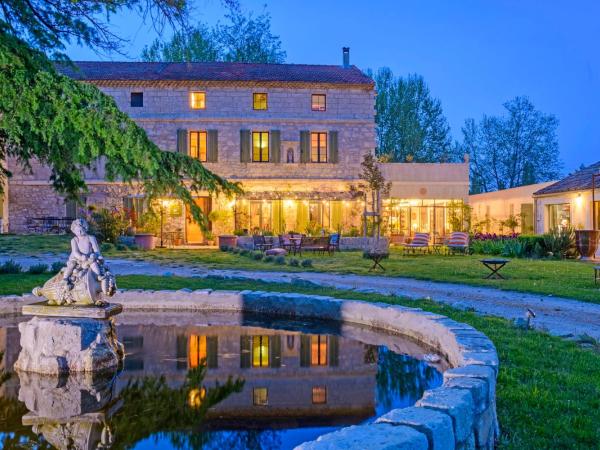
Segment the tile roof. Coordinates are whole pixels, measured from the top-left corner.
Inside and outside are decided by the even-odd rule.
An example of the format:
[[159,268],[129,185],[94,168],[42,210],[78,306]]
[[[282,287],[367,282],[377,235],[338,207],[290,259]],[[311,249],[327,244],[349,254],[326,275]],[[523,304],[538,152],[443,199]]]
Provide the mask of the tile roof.
[[578,171],[555,183],[535,192],[534,195],[542,195],[581,190],[587,190],[592,189],[592,175],[595,173],[600,174],[600,161]]
[[232,82],[279,82],[302,83],[318,83],[348,85],[364,85],[373,86],[373,80],[362,72],[355,66],[346,67],[331,65],[271,64],[224,62],[176,63],[164,62],[111,62],[89,61],[74,61],[75,67],[71,66],[59,65],[58,69],[63,73],[75,79],[90,81],[209,81]]

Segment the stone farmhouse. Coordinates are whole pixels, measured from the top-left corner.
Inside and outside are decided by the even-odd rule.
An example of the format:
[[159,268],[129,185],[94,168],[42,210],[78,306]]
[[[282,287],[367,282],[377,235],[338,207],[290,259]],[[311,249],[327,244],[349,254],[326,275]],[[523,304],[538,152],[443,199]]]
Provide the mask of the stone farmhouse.
[[[349,62],[349,49],[344,48],[342,65],[264,64],[215,62],[210,63],[76,62],[76,68],[63,69],[64,73],[80,81],[93,84],[115,99],[118,106],[143,128],[154,142],[165,151],[183,152],[202,161],[208,169],[232,181],[240,181],[245,192],[237,198],[212,197],[206,192],[195,192],[197,203],[210,215],[213,234],[231,233],[237,230],[281,232],[321,229],[359,234],[363,209],[362,201],[351,196],[350,187],[359,181],[360,164],[365,153],[374,151],[376,145],[374,81]],[[422,230],[443,236],[451,230],[456,206],[468,200],[469,176],[467,161],[457,164],[382,164],[383,173],[392,184],[390,197],[384,200],[384,232],[403,237]],[[72,218],[84,213],[80,205],[66,201],[53,191],[48,181],[49,169],[38,164],[28,173],[9,160],[7,165],[14,175],[8,182],[3,209],[3,232],[32,233],[31,222],[44,217]],[[100,161],[94,170],[86,170],[86,180],[89,190],[84,199],[86,207],[127,209],[133,221],[139,220],[147,207],[143,193],[134,185],[106,181]],[[167,230],[181,234],[181,243],[198,244],[206,242],[206,237],[178,200],[167,198],[161,200]]]

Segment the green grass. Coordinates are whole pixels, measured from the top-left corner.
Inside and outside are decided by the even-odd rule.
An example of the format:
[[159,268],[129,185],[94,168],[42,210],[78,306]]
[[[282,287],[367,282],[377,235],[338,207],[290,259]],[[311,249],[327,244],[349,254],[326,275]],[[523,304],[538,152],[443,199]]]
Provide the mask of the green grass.
[[[159,263],[186,264],[216,269],[231,269],[289,271],[308,271],[408,277],[417,279],[485,286],[506,290],[510,290],[571,298],[594,303],[600,303],[600,289],[594,284],[592,264],[571,260],[563,261],[547,260],[513,259],[501,272],[508,280],[486,280],[482,278],[490,272],[479,262],[481,255],[465,256],[439,256],[433,255],[411,256],[404,257],[399,250],[391,248],[390,258],[382,262],[386,272],[368,272],[371,262],[362,258],[362,252],[352,251],[337,253],[333,256],[305,254],[300,259],[308,258],[313,261],[313,268],[294,267],[257,261],[247,257],[212,249],[158,249],[151,251],[108,251],[106,256],[154,261]],[[63,236],[0,236],[0,254],[5,253],[14,254],[18,252],[25,254],[36,254],[42,251],[66,252],[68,248],[68,238]]]
[[[515,328],[508,320],[480,316],[471,312],[461,311],[426,300],[412,301],[396,297],[361,293],[324,288],[271,284],[258,281],[242,281],[170,277],[122,276],[117,279],[120,288],[177,289],[183,288],[198,289],[206,288],[239,290],[248,289],[271,291],[315,293],[337,297],[390,303],[410,306],[445,315],[453,319],[470,324],[488,335],[496,345],[501,363],[498,382],[497,405],[502,431],[499,447],[504,449],[579,448],[597,448],[600,437],[600,355],[589,350],[580,349],[576,343],[535,331],[525,331]],[[0,294],[26,292],[46,279],[48,275],[0,275]]]

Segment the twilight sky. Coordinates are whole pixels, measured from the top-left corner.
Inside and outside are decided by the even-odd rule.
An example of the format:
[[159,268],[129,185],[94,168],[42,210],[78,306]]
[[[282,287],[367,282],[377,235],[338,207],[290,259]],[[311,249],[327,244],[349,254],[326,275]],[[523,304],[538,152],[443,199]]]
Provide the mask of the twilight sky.
[[[565,172],[600,160],[600,0],[496,0],[492,1],[470,0],[371,0],[240,0],[245,9],[260,12],[265,5],[272,18],[273,33],[280,35],[289,63],[341,64],[341,46],[351,46],[351,63],[362,69],[389,66],[397,76],[414,72],[423,75],[433,95],[440,99],[454,139],[462,139],[461,127],[465,119],[471,117],[478,119],[484,114],[502,113],[502,103],[518,95],[528,95],[539,110],[556,115],[560,122],[558,135]],[[142,48],[157,36],[153,29],[132,14],[112,19],[118,33],[131,39],[126,51],[132,59],[138,58]],[[219,0],[195,0],[192,18],[213,24],[224,15]],[[70,46],[67,53],[74,60],[125,60],[122,55],[99,56],[86,48]],[[171,31],[166,30],[163,36],[167,39]]]

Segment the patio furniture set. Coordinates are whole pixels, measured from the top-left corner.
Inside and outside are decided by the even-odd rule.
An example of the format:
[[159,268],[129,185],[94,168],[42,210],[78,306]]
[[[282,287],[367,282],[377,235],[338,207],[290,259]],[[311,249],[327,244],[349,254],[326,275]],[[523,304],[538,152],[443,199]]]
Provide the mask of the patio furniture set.
[[[323,254],[327,252],[330,256],[336,251],[340,251],[340,235],[336,233],[326,236],[313,237],[291,233],[278,236],[278,243],[279,247],[294,255],[302,255],[302,251],[308,251],[317,252]],[[254,249],[263,252],[275,248],[275,241],[274,237],[261,235],[253,235],[253,243]]]
[[71,224],[75,218],[65,217],[43,216],[45,217],[29,217],[26,222],[26,226],[29,233],[42,234],[62,234],[67,233],[70,229]]
[[429,253],[440,255],[445,254],[461,254],[466,255],[470,253],[469,242],[469,234],[465,232],[453,232],[447,240],[440,240],[437,236],[432,240],[429,233],[416,233],[410,242],[401,244],[404,255],[415,255]]

